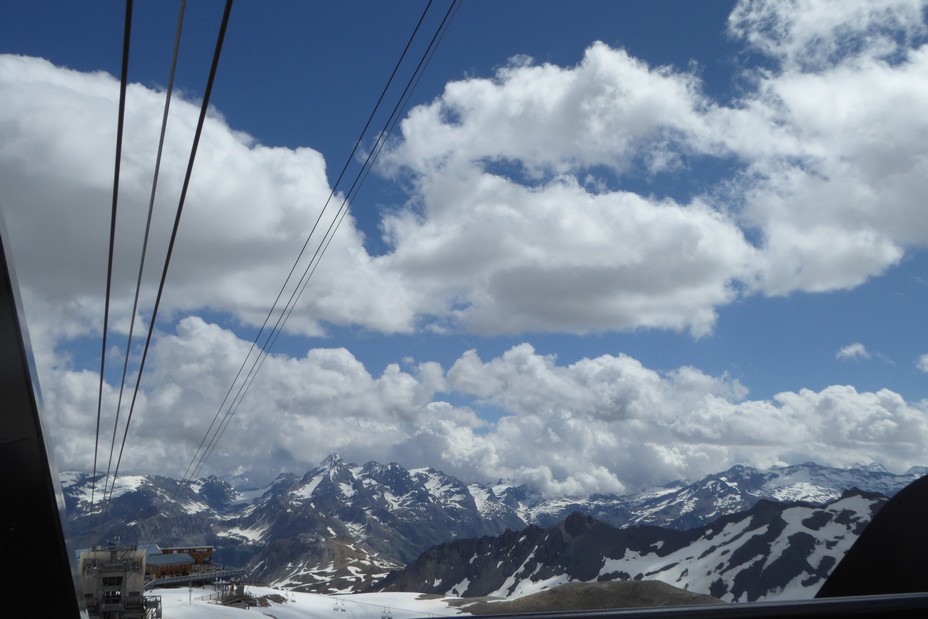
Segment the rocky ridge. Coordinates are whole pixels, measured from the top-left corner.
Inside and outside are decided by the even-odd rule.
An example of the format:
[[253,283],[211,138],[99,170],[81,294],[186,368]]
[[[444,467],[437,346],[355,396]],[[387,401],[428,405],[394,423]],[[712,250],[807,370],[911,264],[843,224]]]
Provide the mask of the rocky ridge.
[[403,570],[392,572],[376,589],[387,591],[412,591],[450,596],[519,598],[568,583],[655,580],[692,592],[714,596],[728,602],[811,598],[885,501],[884,496],[855,490],[824,506],[762,500],[747,512],[724,516],[709,525],[683,531],[659,527],[635,525],[621,530],[578,511],[551,527],[530,526],[520,532],[509,531],[501,536],[452,541],[431,548]]

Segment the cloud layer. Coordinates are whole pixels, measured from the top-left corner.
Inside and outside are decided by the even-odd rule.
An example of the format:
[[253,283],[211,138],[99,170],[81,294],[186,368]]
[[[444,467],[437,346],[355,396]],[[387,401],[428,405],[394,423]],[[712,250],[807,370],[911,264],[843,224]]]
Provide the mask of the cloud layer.
[[[594,42],[577,66],[561,67],[518,58],[489,77],[450,82],[437,100],[410,110],[382,171],[404,178],[412,189],[408,202],[380,221],[387,252],[373,257],[349,217],[295,314],[291,329],[317,334],[327,322],[389,332],[455,329],[485,334],[543,332],[583,333],[647,327],[709,334],[718,309],[742,295],[824,291],[855,287],[928,243],[928,221],[921,203],[928,190],[928,116],[928,67],[923,2],[841,2],[830,8],[798,2],[742,2],[729,18],[729,31],[751,51],[767,56],[773,67],[744,66],[741,82],[749,85],[729,104],[712,98],[694,70],[650,66],[625,51]],[[62,313],[54,325],[62,334],[88,330],[99,309],[106,213],[109,197],[116,88],[112,76],[67,71],[37,59],[5,56],[0,61],[0,172],[5,210],[27,287],[46,313]],[[206,127],[171,276],[167,308],[173,311],[221,310],[248,324],[259,324],[330,190],[320,153],[262,146],[213,115]],[[125,325],[163,95],[136,84],[130,89],[115,307]],[[198,108],[178,100],[169,129],[154,245],[162,253]],[[686,198],[662,196],[661,185],[672,178]],[[715,165],[730,171],[720,177],[699,171]]]
[[[211,459],[208,470],[231,471],[244,466],[255,479],[265,479],[283,470],[306,470],[333,451],[355,460],[396,461],[408,466],[430,465],[469,480],[514,479],[553,493],[621,492],[720,470],[737,463],[765,466],[810,460],[837,466],[876,461],[898,471],[924,462],[923,446],[928,442],[928,409],[925,402],[911,403],[892,391],[859,392],[849,385],[781,393],[770,400],[748,400],[746,387],[725,376],[711,376],[689,366],[661,374],[627,355],[604,355],[565,365],[523,343],[490,360],[482,360],[474,350],[463,353],[449,368],[430,361],[407,367],[392,364],[375,377],[347,349],[311,349],[303,357],[270,356]],[[136,412],[123,469],[182,475],[209,424],[249,344],[225,329],[192,316],[181,321],[175,334],[162,337],[154,347],[150,388]],[[61,468],[90,469],[94,441],[86,433],[87,415],[96,402],[96,377],[90,372],[56,371],[46,390],[46,404],[59,441],[57,451]],[[495,423],[482,419],[488,409],[503,414]],[[105,394],[111,408],[116,396],[110,387]]]

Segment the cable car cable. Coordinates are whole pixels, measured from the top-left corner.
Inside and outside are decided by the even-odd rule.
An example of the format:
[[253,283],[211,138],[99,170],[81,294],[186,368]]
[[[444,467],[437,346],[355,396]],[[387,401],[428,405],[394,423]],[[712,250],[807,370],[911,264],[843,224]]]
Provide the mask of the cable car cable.
[[460,7],[458,0],[454,0],[450,5],[385,125],[345,198],[315,252],[290,298],[267,341],[267,346],[262,348],[219,427],[191,477],[195,477],[211,454],[215,451],[215,447],[244,398],[269,351],[273,346],[283,326],[289,318],[297,301],[301,296],[340,224],[349,208],[349,198],[356,195],[377,157],[385,145],[387,136],[395,125],[433,56],[447,29]]
[[95,500],[96,475],[97,471],[105,364],[111,292],[119,183],[127,86],[133,0],[126,0],[120,82],[120,90],[118,107],[113,189],[109,241],[103,328],[102,337],[100,369],[96,423],[93,471],[91,481],[91,513]]
[[[113,488],[117,478],[145,366],[153,334],[173,251],[200,140],[218,67],[232,6],[234,0],[226,0],[215,49],[205,90],[178,205],[165,259],[163,270],[155,301],[143,352],[140,362],[130,407],[113,477]],[[112,496],[112,491],[105,505],[104,514],[108,511]]]
[[[432,4],[432,0],[429,0],[393,69],[379,97],[342,168],[322,209],[316,219],[275,300],[267,314],[223,400],[217,410],[193,457],[175,491],[175,496],[180,486],[196,476],[190,473],[192,466],[196,472],[200,467],[193,464],[204,460],[201,452],[232,393],[263,334],[310,242],[322,218],[363,141],[412,44],[415,39]],[[252,371],[261,356],[260,351],[252,366]],[[217,427],[210,445],[220,431]],[[242,383],[243,386],[248,380],[249,371]],[[280,317],[286,311],[286,307],[279,316],[277,324],[280,324]],[[240,386],[233,403],[241,392],[242,386]],[[272,332],[265,341],[265,345],[271,339]],[[294,292],[301,285],[297,282]]]

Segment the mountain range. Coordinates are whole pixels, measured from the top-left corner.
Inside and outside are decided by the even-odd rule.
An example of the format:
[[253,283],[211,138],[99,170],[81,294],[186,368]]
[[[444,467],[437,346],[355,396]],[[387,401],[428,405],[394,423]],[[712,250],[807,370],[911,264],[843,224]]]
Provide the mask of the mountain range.
[[780,503],[762,499],[746,512],[721,517],[710,524],[684,531],[640,524],[620,529],[577,511],[551,527],[532,526],[498,536],[454,541],[432,547],[404,569],[390,573],[377,587],[385,591],[413,591],[444,596],[518,598],[569,583],[656,580],[688,591],[710,595],[729,602],[811,598],[887,498],[853,489],[837,500],[821,507],[800,503]]
[[[822,506],[839,499],[850,487],[889,497],[922,474],[918,469],[899,476],[876,467],[836,469],[810,463],[762,470],[741,466],[688,483],[681,482],[631,495],[595,495],[588,497],[546,497],[529,487],[502,482],[494,484],[466,483],[428,467],[408,470],[397,464],[352,464],[333,454],[304,475],[282,474],[264,489],[242,489],[213,476],[182,485],[176,480],[161,476],[125,476],[118,478],[105,518],[98,518],[91,509],[91,476],[79,473],[66,473],[61,476],[73,545],[81,548],[118,537],[124,542],[169,545],[213,545],[215,561],[248,569],[251,579],[293,589],[322,592],[366,590],[436,545],[456,540],[500,537],[532,527],[547,531],[577,512],[615,530],[650,525],[675,532],[709,531],[706,527],[723,517],[746,512],[761,503],[805,502],[810,506]],[[860,511],[861,523],[869,517],[867,510]],[[103,478],[97,477],[97,495]]]

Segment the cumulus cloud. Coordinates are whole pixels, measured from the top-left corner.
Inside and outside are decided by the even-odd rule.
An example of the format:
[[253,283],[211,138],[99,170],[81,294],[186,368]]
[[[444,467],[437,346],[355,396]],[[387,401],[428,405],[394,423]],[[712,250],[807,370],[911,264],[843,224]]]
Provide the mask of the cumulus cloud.
[[918,210],[919,194],[926,189],[923,139],[928,135],[928,123],[907,120],[928,98],[928,84],[923,78],[928,67],[928,48],[920,47],[896,65],[868,58],[855,58],[817,73],[786,72],[764,79],[751,105],[764,110],[772,122],[757,133],[755,143],[733,144],[751,164],[743,181],[743,221],[761,230],[764,237],[756,287],[769,294],[785,294],[794,290],[819,291],[854,287],[899,261],[907,248],[923,248],[928,240],[928,223]]
[[925,4],[922,0],[884,0],[877,2],[866,0],[832,0],[823,2],[815,0],[740,0],[729,17],[729,30],[735,36],[743,39],[755,49],[776,59],[788,68],[813,69],[842,61],[849,53],[862,54],[880,58],[892,58],[901,46],[925,34],[923,15]]
[[[86,74],[55,67],[42,59],[0,55],[0,94],[5,102],[0,113],[0,194],[22,285],[27,289],[32,316],[56,316],[33,327],[35,331],[53,330],[52,338],[69,337],[96,329],[102,305],[112,179],[115,110],[118,94],[117,80],[106,74]],[[260,324],[330,191],[321,154],[308,148],[290,149],[261,146],[213,114],[206,122],[172,264],[164,308],[168,313],[207,308],[229,313],[244,323]],[[312,293],[304,295],[288,326],[296,331],[320,333],[319,321],[356,323],[387,331],[405,331],[411,328],[408,290],[396,283],[390,273],[377,269],[363,248],[362,238],[348,216],[313,278]],[[132,84],[128,96],[113,290],[116,325],[127,326],[145,220],[164,94]],[[142,308],[151,306],[180,189],[199,106],[179,99],[172,107],[165,148]],[[324,230],[335,210],[321,221]]]
[[559,178],[535,190],[496,176],[471,172],[455,177],[442,177],[422,189],[429,211],[425,219],[408,213],[387,217],[384,226],[395,250],[382,260],[392,269],[412,276],[445,305],[430,310],[438,315],[450,315],[468,329],[486,334],[565,330],[578,333],[646,327],[688,329],[700,336],[710,331],[716,319],[715,308],[734,299],[731,274],[744,272],[754,252],[728,217],[697,201],[687,205],[649,200],[628,192],[592,194],[570,178]]
[[[521,313],[504,300],[503,291],[517,290],[531,305],[532,315],[523,316],[529,329],[577,331],[564,312],[547,312],[563,302],[620,317],[608,293],[635,298],[630,316],[639,325],[705,332],[712,327],[713,309],[737,297],[736,290],[773,295],[853,288],[897,263],[907,251],[928,244],[928,222],[920,205],[928,177],[925,154],[928,123],[919,111],[928,103],[928,49],[924,45],[923,2],[780,3],[741,2],[731,16],[730,31],[749,45],[782,61],[775,69],[744,68],[751,86],[731,105],[712,100],[694,74],[668,67],[653,67],[603,43],[592,44],[579,64],[568,68],[517,61],[490,78],[473,78],[448,84],[440,98],[409,113],[389,160],[395,173],[405,170],[417,184],[421,211],[386,223],[399,262],[420,254],[420,261],[441,268],[443,248],[473,243],[474,225],[452,225],[479,216],[493,261],[521,261],[512,278],[499,274],[470,280],[468,290],[452,295],[465,320],[486,314],[491,319],[467,322],[511,330],[506,321]],[[667,174],[678,180],[704,159],[733,163],[737,172],[707,193],[697,189],[686,204],[635,194],[634,209],[621,189],[628,179]],[[599,259],[581,258],[583,265],[553,272],[530,243],[542,231],[565,247],[582,236],[563,237],[579,228],[598,232],[614,246]],[[640,230],[673,229],[685,221],[692,249],[666,255],[659,239]],[[649,282],[662,282],[687,295],[686,300],[659,286],[643,293],[620,271],[628,255],[639,257],[633,270]],[[570,194],[563,192],[565,178],[586,179],[606,169],[613,178],[607,183],[585,183]],[[493,204],[458,197],[472,187],[494,187]],[[515,225],[531,231],[520,240],[499,237]],[[545,204],[555,199],[559,207],[553,220]],[[601,328],[625,328],[629,321],[621,319]],[[681,276],[679,282],[667,277],[664,267]],[[590,203],[614,216],[606,219]]]
[[916,368],[923,372],[928,373],[928,353],[920,356],[916,362]]
[[[642,328],[672,329],[702,336],[712,332],[719,308],[746,294],[781,295],[851,288],[879,274],[928,241],[922,198],[928,191],[928,116],[928,48],[925,44],[924,3],[911,1],[814,3],[744,0],[733,10],[728,30],[745,45],[776,60],[773,67],[744,66],[745,86],[736,101],[722,103],[706,93],[695,69],[651,66],[621,49],[593,42],[578,65],[565,67],[518,58],[492,75],[450,82],[434,101],[411,109],[385,159],[383,173],[403,177],[411,191],[407,204],[389,210],[380,223],[387,251],[372,257],[349,216],[289,325],[292,330],[319,334],[327,323],[391,332],[467,330],[484,334],[543,332],[583,333]],[[93,330],[100,307],[112,150],[116,81],[106,74],[80,74],[37,59],[5,56],[0,59],[0,187],[24,282],[42,315],[61,314],[47,325],[53,339]],[[221,311],[247,324],[259,324],[329,190],[322,155],[311,149],[272,148],[255,143],[213,114],[206,127],[165,302],[167,312]],[[130,88],[115,289],[116,324],[125,324],[163,95],[135,84]],[[168,133],[158,221],[169,222],[197,109],[179,100]],[[693,168],[706,161],[735,171],[724,178],[691,180]],[[168,224],[162,222],[154,231],[155,256],[164,250]],[[659,195],[664,178],[685,188],[675,199]]]
[[[373,377],[353,355],[343,348],[309,350],[304,357],[270,356],[234,414],[209,465],[219,472],[234,470],[245,462],[254,476],[265,478],[285,470],[308,468],[329,453],[338,451],[347,457],[395,459],[393,449],[409,435],[418,421],[430,416],[462,429],[480,427],[483,423],[472,411],[441,406],[432,402],[432,365],[423,363],[414,375],[400,370],[398,365],[390,364],[379,377]],[[124,459],[125,471],[159,472],[181,476],[218,411],[223,420],[229,408],[218,409],[250,345],[228,330],[195,317],[181,319],[174,334],[165,334],[154,344],[140,401],[137,406]],[[60,468],[91,469],[93,452],[93,419],[85,413],[96,408],[96,377],[92,373],[58,369],[49,373],[45,382],[46,403]],[[114,389],[107,385],[103,410],[116,411]],[[104,426],[110,434],[114,418],[110,412]]]
[[870,357],[870,353],[863,344],[856,342],[841,348],[836,354],[836,359],[841,360],[862,360]]
[[[448,368],[426,361],[406,371],[392,363],[377,377],[345,348],[311,349],[301,357],[271,355],[223,436],[207,470],[231,471],[245,464],[251,476],[263,480],[281,471],[308,469],[333,450],[355,460],[397,461],[407,466],[431,465],[467,480],[491,481],[502,477],[534,485],[544,492],[579,495],[596,492],[622,492],[721,470],[736,463],[764,466],[809,460],[842,467],[861,461],[877,461],[899,471],[924,462],[923,446],[928,438],[928,410],[923,403],[910,403],[889,389],[864,394],[847,385],[777,394],[772,400],[748,400],[745,386],[726,376],[712,376],[687,366],[661,373],[626,355],[605,355],[560,365],[554,356],[538,354],[530,344],[521,344],[486,362],[473,350],[465,352]],[[228,330],[191,316],[154,346],[151,372],[133,422],[123,470],[180,475],[199,444],[249,344]],[[46,397],[60,467],[89,469],[93,450],[85,412],[96,404],[96,378],[91,372],[57,370]],[[496,423],[483,420],[479,415],[486,407],[503,413]],[[104,395],[108,406],[114,405],[115,395],[109,385]]]
[[393,151],[393,163],[405,165],[423,174],[474,162],[510,162],[533,178],[600,165],[626,171],[642,156],[653,172],[662,169],[660,153],[686,152],[694,140],[712,144],[704,114],[712,103],[701,93],[699,81],[694,75],[664,67],[655,68],[623,51],[598,42],[588,48],[582,61],[575,67],[560,67],[549,64],[537,65],[520,58],[499,70],[493,78],[473,78],[449,83],[438,100],[412,110],[402,124],[402,141]]

